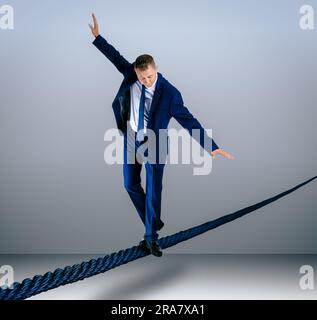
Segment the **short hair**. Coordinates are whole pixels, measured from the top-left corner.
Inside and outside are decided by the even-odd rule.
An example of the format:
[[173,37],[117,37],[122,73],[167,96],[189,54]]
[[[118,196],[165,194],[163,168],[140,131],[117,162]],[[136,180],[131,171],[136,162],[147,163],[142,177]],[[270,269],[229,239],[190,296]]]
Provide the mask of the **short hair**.
[[152,56],[148,54],[145,54],[138,56],[133,64],[135,68],[142,70],[146,70],[150,64],[151,65],[154,67],[155,67],[155,62]]

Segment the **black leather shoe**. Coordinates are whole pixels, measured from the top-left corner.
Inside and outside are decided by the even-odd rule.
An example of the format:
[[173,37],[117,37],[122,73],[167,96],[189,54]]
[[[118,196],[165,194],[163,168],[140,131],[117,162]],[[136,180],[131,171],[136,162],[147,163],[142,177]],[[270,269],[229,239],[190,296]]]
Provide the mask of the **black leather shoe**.
[[142,240],[141,242],[140,240],[139,247],[140,247],[144,250],[150,253],[150,250],[147,244],[147,241],[146,240]]
[[152,255],[159,257],[162,256],[162,252],[160,247],[157,241],[158,240],[150,240],[152,241],[147,241],[147,244],[150,250]]
[[142,249],[153,255],[158,257],[162,256],[162,252],[160,247],[157,241],[158,240],[145,240],[145,239],[141,241],[139,245]]
[[161,230],[164,226],[164,223],[161,219],[158,223],[157,227],[157,231]]

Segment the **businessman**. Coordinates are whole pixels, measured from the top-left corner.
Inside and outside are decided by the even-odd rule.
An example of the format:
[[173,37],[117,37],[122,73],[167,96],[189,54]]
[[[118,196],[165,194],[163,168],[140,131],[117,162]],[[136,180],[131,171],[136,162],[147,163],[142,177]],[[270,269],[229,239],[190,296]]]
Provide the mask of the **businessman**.
[[[184,105],[181,93],[157,71],[157,67],[152,56],[148,54],[141,55],[132,63],[128,62],[107,40],[100,35],[96,16],[92,14],[93,24],[88,24],[95,39],[93,43],[114,65],[124,78],[112,104],[117,127],[123,134],[124,140],[124,154],[123,169],[124,185],[145,227],[144,239],[139,244],[142,249],[160,258],[162,252],[158,242],[158,232],[165,225],[161,218],[161,204],[162,184],[165,161],[160,158],[160,152],[156,153],[154,161],[145,161],[149,155],[148,148],[141,154],[138,150],[148,142],[147,130],[155,133],[156,139],[155,143],[157,150],[161,150],[162,144],[161,139],[158,139],[160,129],[166,129],[171,118],[174,117],[200,144],[214,159],[218,154],[228,159],[235,159],[232,155],[218,147],[215,141],[207,135],[206,131]],[[141,187],[141,171],[143,162],[146,170],[146,193]],[[199,138],[193,135],[194,128],[199,131]],[[133,151],[133,161],[128,161],[130,157]],[[164,145],[169,139],[166,134]]]

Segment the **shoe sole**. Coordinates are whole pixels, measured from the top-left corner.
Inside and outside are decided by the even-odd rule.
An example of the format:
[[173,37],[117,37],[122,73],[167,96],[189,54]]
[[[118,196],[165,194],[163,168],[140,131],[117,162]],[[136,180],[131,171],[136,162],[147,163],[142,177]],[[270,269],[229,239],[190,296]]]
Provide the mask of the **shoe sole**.
[[157,257],[161,257],[162,256],[162,252],[160,253],[155,253],[151,252],[151,254]]

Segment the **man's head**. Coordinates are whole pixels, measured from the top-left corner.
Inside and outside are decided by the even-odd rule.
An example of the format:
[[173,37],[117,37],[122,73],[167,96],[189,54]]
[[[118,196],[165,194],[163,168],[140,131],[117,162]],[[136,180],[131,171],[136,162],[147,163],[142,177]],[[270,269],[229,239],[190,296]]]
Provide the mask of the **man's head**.
[[147,54],[143,54],[136,59],[133,65],[134,65],[134,69],[140,82],[147,87],[151,87],[155,81],[157,77],[157,67],[152,56]]

